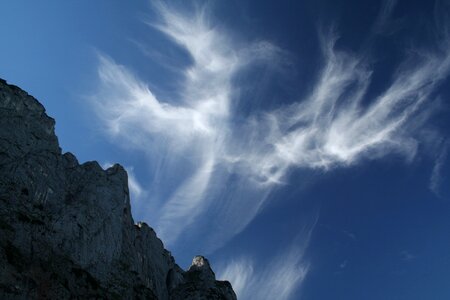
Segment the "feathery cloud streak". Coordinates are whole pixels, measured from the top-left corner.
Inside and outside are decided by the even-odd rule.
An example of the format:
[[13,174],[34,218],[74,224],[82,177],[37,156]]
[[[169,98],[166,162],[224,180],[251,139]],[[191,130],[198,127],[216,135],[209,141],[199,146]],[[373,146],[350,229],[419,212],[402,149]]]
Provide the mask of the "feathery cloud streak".
[[435,162],[430,179],[429,186],[430,189],[436,196],[441,197],[440,187],[442,183],[442,170],[447,159],[450,145],[447,141],[444,141],[435,161]]
[[300,288],[309,270],[309,265],[304,258],[305,251],[308,246],[312,232],[317,222],[317,217],[313,222],[305,226],[287,249],[283,251],[276,257],[265,264],[255,264],[251,258],[243,256],[228,263],[218,274],[218,278],[230,280],[235,291],[239,299],[273,299],[286,300],[290,298],[296,290]]
[[95,97],[98,114],[104,121],[111,135],[126,141],[131,146],[147,153],[158,183],[161,195],[150,187],[148,195],[155,195],[154,201],[160,201],[162,206],[154,222],[163,238],[170,244],[178,240],[182,234],[202,236],[201,240],[215,249],[242,230],[261,210],[272,188],[285,182],[290,169],[297,168],[329,170],[336,167],[352,165],[364,159],[374,159],[393,153],[400,153],[410,160],[415,155],[418,142],[413,130],[421,125],[413,121],[417,113],[426,114],[425,102],[432,101],[433,93],[440,82],[447,77],[450,67],[450,54],[447,46],[432,52],[418,51],[414,57],[406,58],[393,75],[386,89],[374,97],[368,98],[367,90],[371,82],[372,69],[362,56],[336,49],[335,43],[338,38],[334,33],[320,35],[324,62],[311,94],[295,103],[262,113],[253,114],[238,126],[232,120],[239,107],[233,101],[237,87],[232,78],[240,71],[256,63],[274,64],[281,59],[282,51],[268,42],[258,42],[245,45],[236,43],[211,23],[206,9],[200,9],[193,14],[174,10],[162,4],[156,6],[161,18],[160,22],[152,25],[188,52],[192,59],[192,65],[181,71],[185,79],[179,89],[179,98],[163,100],[157,98],[147,85],[125,67],[104,56],[100,56],[99,74],[101,87]]
[[296,289],[300,287],[308,272],[308,265],[301,262],[302,253],[298,253],[294,248],[290,252],[282,254],[271,262],[261,270],[255,270],[255,265],[251,259],[247,257],[243,257],[232,261],[230,263],[220,275],[219,278],[230,280],[238,298],[241,299],[277,299],[284,300],[288,299]]

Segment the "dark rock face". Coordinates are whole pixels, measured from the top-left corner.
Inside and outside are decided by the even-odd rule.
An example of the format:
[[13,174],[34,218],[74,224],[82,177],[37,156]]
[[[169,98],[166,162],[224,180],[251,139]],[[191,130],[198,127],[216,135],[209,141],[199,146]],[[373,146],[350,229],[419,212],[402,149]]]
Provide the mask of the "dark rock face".
[[55,121],[46,115],[44,107],[35,99],[17,87],[9,85],[0,78],[0,299],[237,299],[229,282],[216,281],[207,259],[195,256],[192,267],[185,272],[178,266],[152,228],[144,223],[135,224],[131,215],[126,171],[118,164],[104,171],[96,162],[88,162],[80,165],[74,155],[68,153],[62,154],[54,130]]
[[229,281],[216,281],[214,273],[210,267],[208,260],[202,256],[196,256],[193,260],[192,264],[188,271],[184,273],[184,281],[183,281],[171,291],[172,299],[180,300],[185,299],[189,300],[230,299],[237,299]]

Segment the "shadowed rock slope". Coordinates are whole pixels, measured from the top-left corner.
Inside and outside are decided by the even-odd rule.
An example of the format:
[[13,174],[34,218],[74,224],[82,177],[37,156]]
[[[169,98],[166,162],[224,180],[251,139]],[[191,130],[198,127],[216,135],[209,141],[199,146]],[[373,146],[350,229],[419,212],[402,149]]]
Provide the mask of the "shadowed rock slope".
[[19,88],[0,80],[0,299],[237,299],[229,282],[216,280],[207,260],[201,256],[195,257],[191,268],[185,272],[176,263],[154,231],[144,223],[134,223],[131,213],[126,171],[118,164],[104,171],[97,162],[88,162],[80,165],[74,155],[68,153],[62,154],[54,130],[55,121],[46,115],[44,107],[35,99]]

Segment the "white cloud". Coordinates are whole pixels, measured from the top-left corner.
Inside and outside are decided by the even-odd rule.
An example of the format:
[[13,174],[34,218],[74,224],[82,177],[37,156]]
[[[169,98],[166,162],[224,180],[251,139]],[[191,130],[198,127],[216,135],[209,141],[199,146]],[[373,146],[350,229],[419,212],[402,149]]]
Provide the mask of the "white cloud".
[[131,197],[135,202],[143,200],[144,195],[145,197],[146,192],[139,182],[134,172],[134,168],[133,167],[129,167],[127,168],[126,168],[128,175],[128,184],[131,196]]
[[301,286],[309,270],[309,265],[304,258],[305,251],[309,243],[311,235],[317,221],[317,217],[313,223],[305,227],[289,247],[270,260],[266,263],[255,264],[252,258],[244,256],[231,261],[219,272],[217,278],[230,280],[238,299],[258,299],[262,300],[269,299],[285,300],[290,299],[293,295]]
[[336,166],[352,165],[362,158],[377,158],[393,152],[400,152],[410,159],[415,155],[417,143],[412,127],[419,124],[411,122],[420,109],[426,109],[423,104],[428,101],[437,84],[448,75],[450,64],[450,53],[424,55],[413,63],[412,59],[404,63],[398,70],[393,81],[387,89],[372,100],[366,108],[360,103],[367,98],[366,90],[370,82],[372,71],[357,56],[336,50],[334,46],[335,37],[323,37],[325,64],[315,88],[311,95],[303,101],[267,114],[264,119],[256,121],[252,130],[264,129],[269,134],[260,142],[259,149],[269,145],[270,150],[257,153],[244,152],[243,160],[254,166],[253,171],[264,181],[270,183],[281,181],[289,168],[293,167],[318,168],[329,169]]
[[239,299],[245,299],[244,297],[246,290],[250,285],[250,281],[253,280],[255,275],[253,267],[253,261],[249,258],[245,258],[243,257],[236,260],[231,260],[222,272],[218,274],[217,278],[221,280],[227,280],[231,281],[232,287],[236,294]]
[[448,142],[444,142],[439,152],[435,161],[435,162],[430,179],[429,186],[430,190],[437,196],[439,197],[441,196],[440,189],[442,182],[442,170],[446,161],[448,154],[449,147],[449,143]]
[[247,299],[256,299],[265,300],[274,299],[283,300],[290,299],[291,295],[300,287],[308,272],[308,266],[298,261],[297,256],[288,254],[283,254],[280,258],[272,262],[267,266],[261,270],[254,271],[254,263],[248,258],[244,257],[237,260],[233,260],[220,275],[220,278],[230,280],[238,299],[246,300]]
[[397,2],[397,0],[384,0],[381,4],[380,12],[375,21],[373,28],[374,33],[379,34],[385,34],[391,32],[396,29],[393,23],[390,19],[392,13],[396,6]]
[[[106,124],[109,134],[126,140],[128,145],[147,152],[152,160],[160,160],[157,170],[161,170],[162,181],[170,180],[179,183],[161,206],[156,226],[161,234],[169,244],[206,209],[208,198],[204,198],[213,174],[226,155],[230,132],[230,103],[233,91],[231,81],[234,73],[252,60],[262,60],[266,57],[273,58],[277,49],[266,42],[258,42],[239,49],[221,33],[209,25],[204,10],[200,10],[193,16],[182,15],[161,4],[157,6],[161,16],[161,23],[153,25],[187,50],[193,59],[192,65],[184,71],[185,81],[181,88],[180,98],[169,103],[159,100],[148,88],[126,68],[117,64],[105,56],[100,56],[99,76],[101,84],[100,90],[95,96],[97,111]],[[180,168],[189,169],[181,176],[177,176]]]
[[192,58],[192,64],[181,71],[185,79],[179,87],[178,98],[164,100],[157,97],[146,84],[125,67],[104,56],[100,56],[99,75],[100,80],[99,89],[94,98],[97,112],[104,122],[109,133],[127,146],[143,151],[148,155],[150,172],[154,175],[154,183],[147,188],[153,202],[160,202],[160,209],[153,214],[156,218],[152,222],[168,245],[187,235],[208,245],[210,250],[220,246],[248,225],[263,207],[272,188],[285,182],[290,169],[297,168],[328,170],[337,167],[355,164],[364,159],[374,159],[393,153],[400,153],[411,160],[416,152],[418,141],[414,129],[420,126],[414,117],[426,113],[425,103],[430,101],[437,86],[448,74],[450,67],[450,54],[448,48],[440,52],[417,51],[415,56],[405,60],[390,80],[386,89],[374,97],[368,98],[367,89],[371,82],[372,71],[369,64],[358,55],[337,49],[335,43],[338,37],[332,34],[321,35],[323,54],[323,66],[312,91],[306,98],[276,110],[255,114],[238,124],[233,123],[237,105],[233,100],[239,87],[233,82],[234,74],[253,63],[276,64],[284,52],[267,42],[243,44],[233,41],[223,30],[212,23],[207,10],[202,8],[192,13],[174,10],[158,1],[156,8],[161,18],[160,22],[152,25],[185,50]]

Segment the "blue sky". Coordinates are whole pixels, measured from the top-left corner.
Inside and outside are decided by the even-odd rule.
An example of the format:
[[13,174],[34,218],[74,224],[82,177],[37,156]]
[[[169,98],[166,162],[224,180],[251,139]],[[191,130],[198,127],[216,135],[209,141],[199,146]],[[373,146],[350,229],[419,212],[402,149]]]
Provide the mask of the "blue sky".
[[198,252],[209,257],[218,278],[230,280],[241,299],[449,299],[450,257],[450,198],[449,110],[450,34],[448,1],[255,1],[109,1],[43,1],[39,3],[17,0],[3,3],[0,17],[2,44],[0,51],[0,76],[37,97],[57,121],[56,131],[63,151],[71,151],[82,161],[97,160],[105,167],[118,161],[128,169],[134,219],[152,225],[183,268]]

